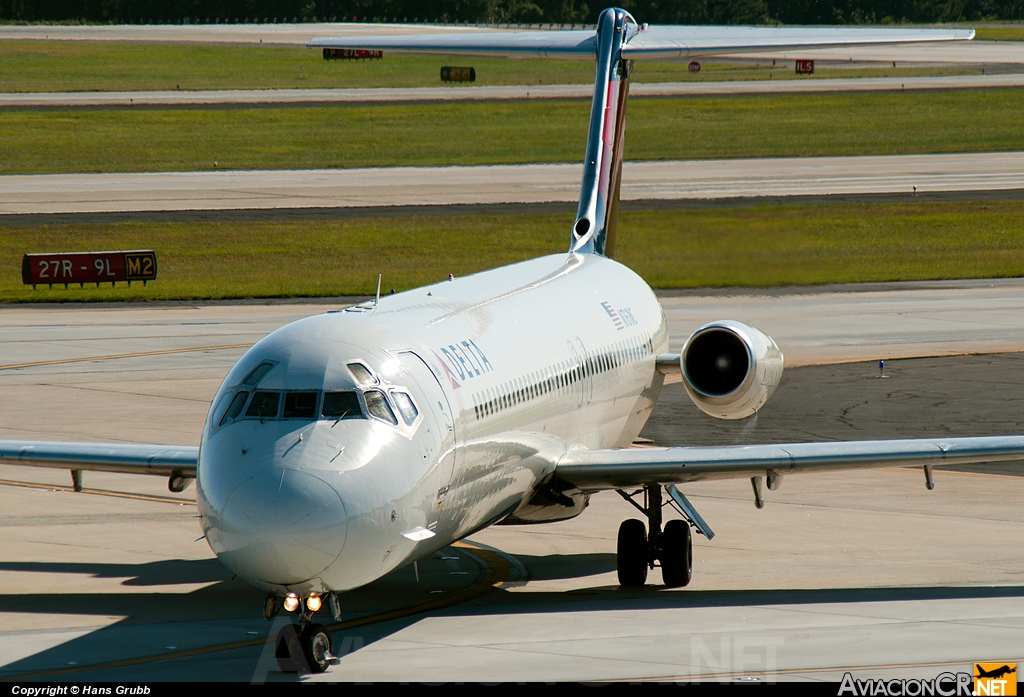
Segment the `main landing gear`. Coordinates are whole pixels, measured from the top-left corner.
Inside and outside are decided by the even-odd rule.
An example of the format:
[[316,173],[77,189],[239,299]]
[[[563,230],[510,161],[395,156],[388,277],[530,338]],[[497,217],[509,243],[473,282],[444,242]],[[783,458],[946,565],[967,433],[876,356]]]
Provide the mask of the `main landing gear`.
[[[713,534],[689,503],[674,487],[669,488],[670,497],[685,520],[673,519],[662,525],[662,510],[664,505],[661,485],[648,485],[631,493],[619,490],[619,494],[647,517],[648,525],[637,519],[626,520],[619,527],[617,545],[617,572],[620,585],[624,587],[641,587],[646,583],[648,570],[661,565],[663,582],[666,587],[684,587],[690,582],[692,575],[692,551],[691,524],[710,539]],[[643,494],[643,504],[638,503],[635,498]]]
[[[316,594],[301,600],[294,594],[290,594],[284,598],[282,605],[287,612],[299,611],[298,624],[288,622],[279,632],[275,640],[275,657],[281,671],[289,673],[322,673],[331,665],[336,665],[341,661],[332,655],[331,637],[325,627],[312,621],[314,616],[323,606],[323,599]],[[326,596],[327,605],[336,621],[341,621],[340,607],[337,598],[332,592]],[[268,620],[277,613],[277,595],[271,594],[267,599],[265,615]]]

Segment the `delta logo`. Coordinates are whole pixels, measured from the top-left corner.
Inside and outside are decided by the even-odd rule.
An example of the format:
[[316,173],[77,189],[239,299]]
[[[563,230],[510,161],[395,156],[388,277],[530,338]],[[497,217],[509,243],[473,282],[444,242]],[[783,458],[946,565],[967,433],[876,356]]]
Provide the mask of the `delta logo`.
[[997,696],[1001,697],[1017,695],[1017,663],[1006,664],[996,663],[974,663],[974,689],[972,693],[975,697]]

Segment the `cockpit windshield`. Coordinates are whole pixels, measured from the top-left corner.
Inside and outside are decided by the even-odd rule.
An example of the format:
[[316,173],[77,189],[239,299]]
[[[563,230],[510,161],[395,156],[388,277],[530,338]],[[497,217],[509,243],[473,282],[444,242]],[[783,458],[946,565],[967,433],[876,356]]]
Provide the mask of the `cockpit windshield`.
[[338,391],[336,392],[325,392],[321,415],[329,419],[366,419],[356,392],[352,391]]
[[305,419],[312,420],[316,418],[316,409],[318,396],[318,392],[306,391],[300,392],[290,392],[286,393],[284,401],[283,418],[288,419]]
[[394,425],[398,425],[398,421],[393,412],[384,393],[377,390],[369,390],[364,393],[364,396],[370,415]]
[[279,392],[259,391],[255,393],[246,413],[246,417],[266,419],[272,419],[277,417],[279,408],[280,396]]

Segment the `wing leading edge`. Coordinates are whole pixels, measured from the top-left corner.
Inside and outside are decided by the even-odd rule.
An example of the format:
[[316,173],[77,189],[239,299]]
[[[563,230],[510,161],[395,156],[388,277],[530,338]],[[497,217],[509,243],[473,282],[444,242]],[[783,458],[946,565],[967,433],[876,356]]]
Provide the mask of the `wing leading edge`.
[[780,476],[789,473],[897,466],[930,466],[1024,460],[1024,436],[829,442],[709,447],[683,447],[573,451],[562,457],[556,465],[556,476],[585,492],[648,485],[682,483],[712,479],[745,478],[769,475]]
[[0,465],[14,465],[88,471],[97,471],[153,475],[157,476],[195,478],[198,460],[198,447],[136,444],[74,443],[27,441],[0,441]]

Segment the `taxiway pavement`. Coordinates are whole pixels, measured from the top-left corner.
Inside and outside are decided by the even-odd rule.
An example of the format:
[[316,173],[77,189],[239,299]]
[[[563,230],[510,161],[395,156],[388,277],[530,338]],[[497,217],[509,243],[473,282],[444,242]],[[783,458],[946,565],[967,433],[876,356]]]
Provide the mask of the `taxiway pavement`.
[[[531,203],[578,201],[582,164],[533,164],[527,165],[374,168],[358,169],[18,175],[0,176],[0,224],[4,214],[67,214],[113,212],[249,210]],[[621,199],[627,201],[801,196],[1001,191],[1024,189],[1024,152],[997,152],[875,156],[649,161],[624,163]]]
[[[717,534],[713,541],[695,540],[695,580],[686,590],[664,591],[655,572],[644,590],[621,591],[614,580],[614,531],[633,511],[614,494],[603,494],[576,520],[544,526],[490,528],[470,539],[485,548],[450,548],[421,564],[419,583],[408,567],[345,598],[347,619],[370,622],[333,633],[342,662],[320,680],[557,680],[667,678],[838,680],[847,667],[858,677],[928,677],[978,661],[1023,659],[1024,611],[1020,550],[1024,479],[1017,470],[937,474],[938,489],[928,493],[919,470],[893,470],[789,477],[757,512],[746,481],[695,484],[686,491]],[[0,569],[0,678],[32,675],[44,680],[281,680],[261,640],[273,627],[259,618],[261,594],[232,579],[200,540],[191,493],[169,494],[162,479],[86,473],[87,493],[71,493],[67,472],[0,467],[0,518],[6,549]],[[222,376],[247,345],[286,321],[341,305],[339,299],[313,303],[173,303],[87,306],[49,305],[0,308],[0,438],[60,439],[195,443],[210,400]],[[726,425],[703,416],[676,385],[667,387],[644,436],[668,444],[1018,433],[1024,423],[1024,353],[891,360],[881,378],[874,361],[792,368],[758,420]],[[789,356],[807,355],[805,363],[898,355],[901,342],[939,352],[1024,351],[1023,282],[1010,280],[718,295],[663,296],[675,346],[696,323],[727,316],[751,321],[775,336]],[[449,597],[454,604],[375,623],[374,613],[397,607],[415,608]]]
[[[164,90],[142,91],[0,93],[0,108],[167,107],[268,106],[290,106],[400,103],[548,99],[592,99],[593,84],[562,85],[449,86],[406,88],[275,89],[257,90]],[[787,94],[1013,88],[1024,87],[1024,74],[1018,73],[907,77],[876,77],[747,81],[631,83],[630,97],[678,97],[757,94]]]

